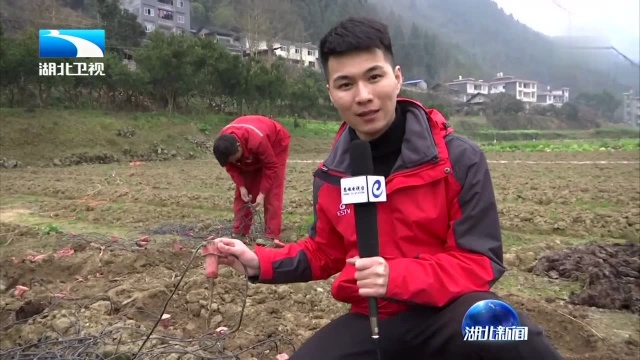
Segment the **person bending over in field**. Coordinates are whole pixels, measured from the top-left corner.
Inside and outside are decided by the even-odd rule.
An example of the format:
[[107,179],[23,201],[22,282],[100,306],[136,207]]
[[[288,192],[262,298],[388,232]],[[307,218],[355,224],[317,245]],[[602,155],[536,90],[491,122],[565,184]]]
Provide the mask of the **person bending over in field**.
[[[395,65],[391,42],[386,25],[367,18],[350,18],[339,23],[321,39],[319,50],[330,98],[343,120],[329,155],[316,171],[313,186],[314,221],[306,238],[280,249],[256,248],[252,251],[240,241],[226,238],[216,239],[214,243],[221,254],[220,262],[241,271],[245,265],[252,282],[276,284],[322,280],[339,273],[332,286],[332,294],[337,300],[351,305],[349,313],[338,317],[307,340],[291,358],[295,360],[377,360],[376,344],[370,337],[367,297],[377,297],[379,305],[379,346],[382,359],[449,360],[556,360],[562,358],[539,329],[525,314],[519,314],[522,326],[528,327],[528,339],[524,341],[463,341],[462,323],[467,309],[481,300],[500,299],[490,288],[504,273],[501,233],[497,207],[487,161],[478,145],[455,133],[441,113],[412,100],[398,98],[402,83],[401,69]],[[370,141],[375,175],[386,177],[387,201],[377,204],[380,234],[380,257],[359,258],[353,212],[342,212],[340,179],[350,173],[349,143],[357,139]]]
[[252,202],[258,208],[264,206],[265,234],[266,238],[279,244],[282,227],[282,217],[285,179],[290,140],[290,135],[286,128],[278,122],[265,116],[250,115],[239,117],[223,128],[214,142],[213,153],[220,165],[226,169],[236,186],[234,202],[234,233],[238,236],[249,234],[253,219],[251,209],[245,205]]

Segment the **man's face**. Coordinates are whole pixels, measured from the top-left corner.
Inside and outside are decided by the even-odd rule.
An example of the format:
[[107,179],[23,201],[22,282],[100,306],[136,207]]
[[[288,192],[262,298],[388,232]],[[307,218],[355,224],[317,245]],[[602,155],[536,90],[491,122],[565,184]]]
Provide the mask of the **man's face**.
[[398,65],[394,70],[380,49],[357,52],[331,57],[328,62],[328,87],[329,94],[342,119],[353,128],[361,139],[369,141],[376,138],[384,132],[394,120],[397,97],[401,88],[402,74]]
[[242,148],[239,143],[238,145],[238,149],[237,153],[228,158],[231,163],[239,163],[240,160],[242,156]]

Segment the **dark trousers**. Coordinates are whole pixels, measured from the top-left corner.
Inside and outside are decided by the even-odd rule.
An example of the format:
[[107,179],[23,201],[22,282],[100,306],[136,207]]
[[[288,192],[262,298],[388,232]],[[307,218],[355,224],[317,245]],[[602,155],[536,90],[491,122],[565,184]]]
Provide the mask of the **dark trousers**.
[[[553,347],[543,334],[541,328],[535,325],[525,314],[518,312],[521,324],[528,327],[528,339],[524,341],[514,341],[497,343],[489,341],[463,341],[462,322],[466,311],[478,301],[490,299],[500,299],[493,292],[478,292],[464,295],[443,308],[416,308],[404,313],[379,321],[379,346],[381,359],[432,360],[557,360],[564,359]],[[368,316],[350,313],[339,317],[321,329],[297,350],[290,359],[295,360],[378,360],[376,346],[371,336]]]

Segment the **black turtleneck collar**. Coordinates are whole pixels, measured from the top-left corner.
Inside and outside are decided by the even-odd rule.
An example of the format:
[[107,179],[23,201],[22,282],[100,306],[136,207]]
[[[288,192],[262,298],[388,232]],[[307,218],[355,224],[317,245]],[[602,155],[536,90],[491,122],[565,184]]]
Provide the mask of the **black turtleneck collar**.
[[[375,175],[388,177],[390,174],[397,160],[400,155],[406,127],[406,117],[400,106],[397,104],[395,119],[386,131],[377,138],[369,141],[371,148]],[[354,129],[350,127],[348,130],[351,141],[358,140],[359,138]]]

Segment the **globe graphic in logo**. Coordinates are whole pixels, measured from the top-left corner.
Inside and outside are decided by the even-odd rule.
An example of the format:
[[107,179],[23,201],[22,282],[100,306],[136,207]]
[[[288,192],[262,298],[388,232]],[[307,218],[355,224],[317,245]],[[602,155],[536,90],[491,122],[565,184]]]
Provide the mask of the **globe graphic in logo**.
[[520,326],[520,320],[515,310],[510,306],[504,302],[497,300],[483,300],[475,304],[468,310],[463,319],[462,326],[463,336],[465,332],[465,328],[469,328],[478,326],[485,327],[496,327],[500,326],[505,327],[509,327]]

